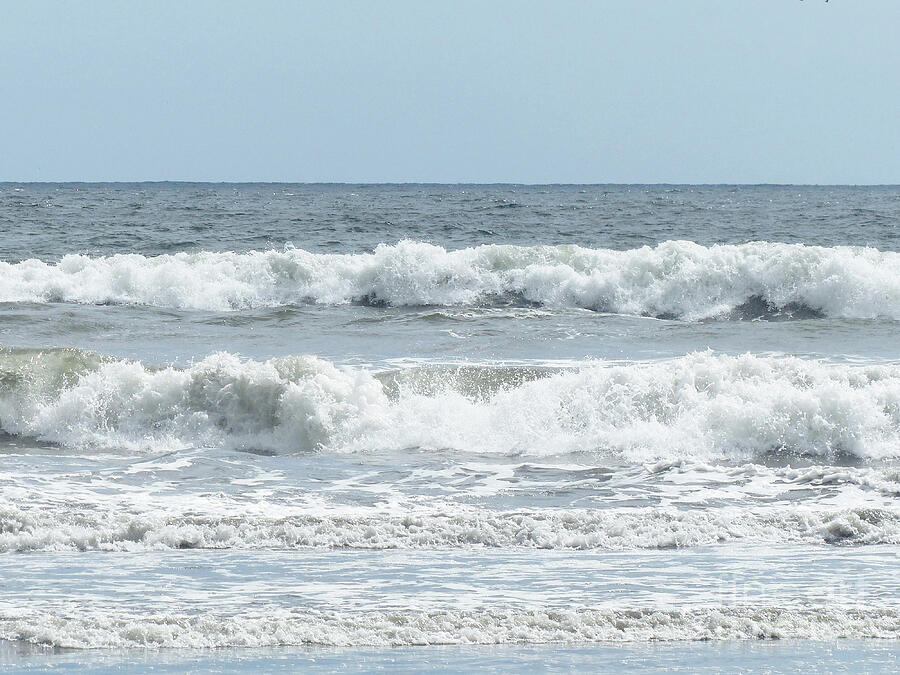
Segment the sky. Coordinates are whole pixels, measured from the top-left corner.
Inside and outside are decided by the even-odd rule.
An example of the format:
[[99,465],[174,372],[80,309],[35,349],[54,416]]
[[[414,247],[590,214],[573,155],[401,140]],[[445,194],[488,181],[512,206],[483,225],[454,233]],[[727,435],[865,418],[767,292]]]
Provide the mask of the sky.
[[650,0],[590,1],[332,1],[48,2],[4,2],[0,27],[0,181],[116,181],[149,180],[332,182],[701,183],[900,183],[900,2],[896,0]]

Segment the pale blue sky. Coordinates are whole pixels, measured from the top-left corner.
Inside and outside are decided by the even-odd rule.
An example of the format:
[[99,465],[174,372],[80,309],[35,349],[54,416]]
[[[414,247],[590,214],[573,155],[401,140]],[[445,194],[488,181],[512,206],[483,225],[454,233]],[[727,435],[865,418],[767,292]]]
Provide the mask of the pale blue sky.
[[617,2],[418,2],[4,2],[0,39],[0,180],[122,180],[528,182],[723,182],[900,183],[900,2],[896,0],[621,0]]

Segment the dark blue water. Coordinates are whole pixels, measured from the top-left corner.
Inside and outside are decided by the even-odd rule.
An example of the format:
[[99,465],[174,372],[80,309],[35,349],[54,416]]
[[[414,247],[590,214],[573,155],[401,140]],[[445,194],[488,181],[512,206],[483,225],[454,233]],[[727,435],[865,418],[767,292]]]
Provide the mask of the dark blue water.
[[368,252],[381,243],[412,239],[457,249],[487,243],[518,244],[575,244],[592,248],[625,249],[683,239],[706,245],[760,240],[823,245],[864,245],[894,251],[900,246],[900,187],[792,186],[658,186],[366,185],[224,184],[20,184],[0,183],[0,259],[11,262],[33,257],[50,261],[75,251],[96,256],[134,251],[149,256],[180,251],[242,251],[280,247],[287,242],[314,252]]

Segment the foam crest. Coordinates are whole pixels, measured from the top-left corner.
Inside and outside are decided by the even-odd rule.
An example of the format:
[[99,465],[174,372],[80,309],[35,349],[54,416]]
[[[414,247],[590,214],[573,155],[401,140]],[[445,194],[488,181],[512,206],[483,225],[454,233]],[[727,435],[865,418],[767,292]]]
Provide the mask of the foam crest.
[[532,246],[487,245],[452,251],[425,243],[405,240],[395,245],[380,245],[370,254],[317,254],[294,248],[243,253],[198,252],[148,257],[136,254],[101,257],[67,255],[54,265],[37,260],[0,264],[0,302],[60,302],[142,304],[160,307],[219,311],[309,303],[330,304],[356,302],[392,305],[453,305],[521,301],[610,312],[694,320],[715,317],[748,318],[778,315],[900,319],[900,253],[857,247],[822,247],[764,242],[706,247],[687,241],[668,241],[657,246],[623,251],[565,246]]
[[[108,448],[156,449],[189,445],[234,445],[248,448],[315,449],[328,443],[333,435],[360,418],[373,406],[381,410],[389,406],[381,386],[372,376],[362,371],[341,370],[315,357],[295,357],[259,362],[243,362],[233,355],[218,353],[187,369],[153,369],[133,361],[108,361],[97,367],[85,367],[75,382],[48,392],[58,377],[53,369],[44,367],[44,358],[8,350],[0,351],[0,378],[10,383],[0,391],[0,425],[4,431],[73,447],[96,446]],[[58,357],[51,350],[49,360],[52,364]]]
[[335,365],[311,356],[279,358],[264,362],[246,361],[227,353],[216,353],[186,369],[153,369],[135,361],[105,360],[67,351],[42,353],[1,350],[0,359],[0,427],[5,432],[74,447],[143,450],[207,446],[278,452],[366,452],[417,449],[528,456],[597,453],[631,461],[732,458],[777,454],[792,456],[853,456],[865,459],[896,457],[900,446],[900,365],[836,365],[793,358],[734,357],[702,352],[669,361],[623,365],[595,363],[555,373],[514,371],[481,380],[490,384],[479,390],[470,372],[441,369],[444,385],[436,388],[433,374],[423,375],[421,388],[405,374],[375,376],[368,371]]
[[680,641],[746,639],[776,639],[895,638],[900,630],[900,616],[895,609],[751,607],[712,606],[679,610],[667,607],[623,609],[524,609],[411,611],[350,613],[309,612],[275,615],[218,616],[172,615],[128,616],[107,612],[101,615],[76,616],[48,613],[33,616],[0,618],[0,638],[70,648],[164,648],[267,647],[296,645],[377,646],[476,644]]
[[226,516],[175,515],[152,511],[139,515],[101,510],[73,510],[0,506],[0,552],[65,551],[146,551],[180,549],[416,549],[485,547],[498,549],[519,548],[565,550],[622,550],[691,548],[728,542],[793,543],[844,545],[900,544],[900,514],[896,510],[869,508],[827,510],[802,507],[761,509],[678,510],[669,508],[534,510],[507,512],[448,504],[443,509],[415,510],[400,514],[365,512],[342,514],[298,514],[290,517],[268,518],[258,515]]

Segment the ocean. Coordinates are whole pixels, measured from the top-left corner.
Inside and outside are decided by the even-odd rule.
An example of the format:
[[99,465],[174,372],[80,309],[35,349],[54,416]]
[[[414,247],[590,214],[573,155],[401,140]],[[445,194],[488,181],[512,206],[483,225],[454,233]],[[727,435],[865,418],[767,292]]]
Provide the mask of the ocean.
[[743,670],[897,671],[900,620],[900,187],[173,184],[4,184],[0,192],[0,668],[13,672],[146,670],[307,671]]

